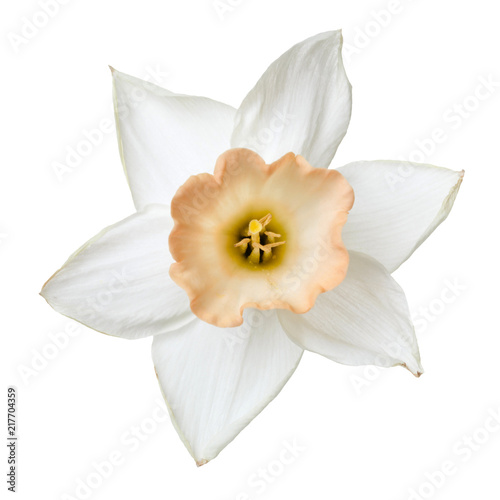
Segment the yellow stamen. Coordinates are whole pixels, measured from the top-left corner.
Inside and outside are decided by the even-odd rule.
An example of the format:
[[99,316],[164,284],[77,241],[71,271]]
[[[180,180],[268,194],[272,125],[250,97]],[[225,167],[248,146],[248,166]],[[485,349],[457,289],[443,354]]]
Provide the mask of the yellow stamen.
[[265,245],[257,244],[254,246],[256,247],[263,252],[262,257],[263,262],[265,262],[269,261],[272,257],[272,248],[282,245],[286,242],[285,241],[281,241],[283,242],[269,243]]
[[245,254],[247,250],[248,246],[248,243],[251,241],[250,238],[245,238],[243,239],[234,245],[234,247],[238,247],[243,255],[244,254]]
[[253,246],[252,252],[250,254],[248,258],[249,262],[255,265],[258,265],[260,262],[260,251],[258,247],[257,246]]
[[269,224],[272,218],[272,215],[269,213],[261,219],[259,221],[262,225],[264,227],[268,224]]
[[258,234],[263,228],[263,224],[259,221],[255,219],[251,220],[253,221],[250,221],[248,230],[251,235]]
[[[238,248],[246,257],[250,263],[256,265],[267,262],[273,258],[273,254],[272,249],[282,245],[286,242],[284,241],[275,242],[276,238],[280,238],[281,234],[265,230],[266,226],[272,221],[272,216],[270,213],[259,220],[253,219],[249,222],[248,227],[244,229],[241,233],[243,237],[238,243],[234,244],[234,247]],[[249,245],[252,250],[248,253]],[[267,243],[263,245],[261,241]]]
[[264,234],[269,237],[272,237],[277,238],[281,237],[281,234],[276,233],[269,231],[265,231]]

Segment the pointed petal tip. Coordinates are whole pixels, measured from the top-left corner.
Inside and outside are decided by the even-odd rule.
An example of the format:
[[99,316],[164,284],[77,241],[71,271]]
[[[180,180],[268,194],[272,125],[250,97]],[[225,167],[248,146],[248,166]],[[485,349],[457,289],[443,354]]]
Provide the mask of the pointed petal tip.
[[413,375],[417,378],[421,378],[420,377],[424,372],[424,370],[420,363],[419,362],[416,368],[410,368],[406,363],[402,363],[401,366],[407,369]]
[[48,285],[51,281],[58,273],[60,271],[57,271],[53,274],[52,274],[42,286],[41,291],[40,289],[39,295],[41,296],[50,304],[45,294],[46,294],[46,289]]
[[[215,334],[220,332],[217,328],[196,320],[171,334],[154,336],[152,352],[153,364],[158,375],[160,388],[175,429],[197,467],[201,466],[215,459],[219,454],[264,408],[279,392],[293,373],[301,358],[302,350],[296,347],[279,327],[279,321],[276,314],[269,315],[259,311],[247,311],[245,315],[246,323],[251,329],[251,335],[245,327],[245,337],[241,336],[242,342],[238,347],[228,343],[228,336]],[[262,320],[258,327],[253,326],[256,318]],[[182,377],[174,376],[182,371]],[[199,394],[204,394],[201,402]]]
[[[232,146],[249,145],[268,162],[280,157],[289,150],[301,153],[313,166],[326,168],[331,162],[347,130],[351,114],[352,101],[351,88],[342,63],[342,52],[343,38],[341,29],[321,32],[307,38],[294,45],[271,64],[242,102],[236,114],[231,141]],[[286,114],[279,115],[287,118],[282,124],[279,133],[274,133],[271,141],[263,141],[259,138],[263,129],[274,121],[277,109],[286,110]],[[336,121],[328,120],[326,116],[336,116]],[[312,129],[319,132],[313,134],[309,133]]]
[[[340,29],[333,29],[325,32],[322,34],[328,34],[331,36],[335,36],[339,35],[341,38],[343,33],[342,28],[338,28]],[[317,36],[321,36],[321,34],[317,34],[319,35],[315,35],[312,37]]]
[[[339,44],[339,52],[341,52],[344,40],[343,37],[343,33],[342,29],[338,29],[336,30],[331,30],[323,33],[323,35],[327,35],[326,38],[330,38],[333,42],[338,40]],[[318,36],[320,35],[315,35]]]

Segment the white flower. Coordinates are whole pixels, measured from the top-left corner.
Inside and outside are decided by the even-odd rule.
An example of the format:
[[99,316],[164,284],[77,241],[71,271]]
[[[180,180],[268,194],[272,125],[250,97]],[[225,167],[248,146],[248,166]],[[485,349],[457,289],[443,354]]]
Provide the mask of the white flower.
[[[341,60],[342,34],[338,31],[320,34],[297,44],[271,65],[237,109],[206,98],[176,94],[113,70],[115,104],[120,150],[137,213],[109,227],[81,247],[46,284],[41,293],[54,309],[101,332],[129,339],[153,336],[152,356],[160,384],[176,430],[199,466],[214,458],[279,392],[296,368],[304,348],[348,365],[374,364],[384,366],[404,365],[417,376],[422,372],[418,348],[404,293],[390,276],[448,215],[464,174],[428,165],[389,161],[354,162],[336,171],[327,169],[346,131],[351,113],[351,89]],[[214,176],[209,174],[219,157]]]

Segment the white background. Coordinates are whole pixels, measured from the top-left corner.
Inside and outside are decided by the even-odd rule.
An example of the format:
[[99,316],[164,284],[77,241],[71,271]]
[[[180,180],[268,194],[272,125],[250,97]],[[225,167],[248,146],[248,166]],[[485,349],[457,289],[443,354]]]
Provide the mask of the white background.
[[[221,0],[228,10],[219,13],[211,1],[66,0],[45,24],[20,42],[26,19],[44,22],[39,0],[4,2],[1,8],[1,136],[0,225],[2,366],[7,366],[6,383],[19,387],[19,467],[17,499],[128,498],[233,500],[318,498],[350,500],[499,499],[500,425],[484,430],[489,414],[500,412],[498,300],[498,205],[500,109],[499,9],[493,0],[460,1],[452,0],[306,0]],[[405,370],[345,367],[308,352],[281,395],[212,462],[198,469],[167,420],[150,357],[150,339],[127,341],[102,335],[57,315],[38,294],[41,286],[77,247],[106,226],[132,213],[134,209],[121,166],[114,131],[105,130],[102,139],[78,165],[58,178],[53,168],[94,129],[112,119],[111,82],[108,65],[182,93],[208,96],[237,106],[271,61],[297,42],[320,31],[344,29],[346,70],[353,85],[353,115],[349,131],[333,163],[337,167],[354,160],[408,158],[424,141],[426,162],[467,172],[451,216],[394,276],[405,289],[415,319],[425,373],[419,380]],[[285,441],[300,448],[291,464],[278,464]],[[111,456],[120,458],[111,472],[94,469]],[[481,79],[497,82],[489,92],[480,88],[481,101],[474,96]],[[439,144],[431,143],[434,129],[443,129],[446,138]],[[142,441],[132,437],[135,427],[142,427]],[[445,461],[451,474],[436,474]],[[91,489],[80,486],[90,480]]]

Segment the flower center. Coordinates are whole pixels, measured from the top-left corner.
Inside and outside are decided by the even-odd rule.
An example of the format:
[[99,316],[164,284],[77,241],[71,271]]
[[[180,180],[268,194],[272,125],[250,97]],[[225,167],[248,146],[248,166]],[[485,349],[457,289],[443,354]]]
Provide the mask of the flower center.
[[266,227],[272,220],[272,215],[269,213],[259,220],[253,219],[248,223],[248,227],[246,227],[240,232],[241,239],[234,246],[245,258],[250,264],[257,265],[269,262],[277,257],[273,253],[273,249],[284,244],[286,241],[275,241],[282,237],[280,234],[267,230]]

